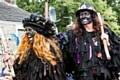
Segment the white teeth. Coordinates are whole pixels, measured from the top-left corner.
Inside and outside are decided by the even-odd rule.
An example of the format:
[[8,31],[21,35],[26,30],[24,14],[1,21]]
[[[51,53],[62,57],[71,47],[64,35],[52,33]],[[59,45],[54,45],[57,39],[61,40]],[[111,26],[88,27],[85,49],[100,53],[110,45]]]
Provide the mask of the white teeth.
[[32,40],[34,38],[29,38],[29,40]]
[[87,21],[87,19],[83,19],[83,21]]

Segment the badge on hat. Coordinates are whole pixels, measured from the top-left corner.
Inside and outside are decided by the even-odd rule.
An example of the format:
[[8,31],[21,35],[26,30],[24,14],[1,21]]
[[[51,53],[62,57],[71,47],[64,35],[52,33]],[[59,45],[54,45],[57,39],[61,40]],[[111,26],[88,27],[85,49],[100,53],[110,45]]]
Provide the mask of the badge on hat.
[[84,4],[79,8],[82,9],[86,9],[87,8],[85,4]]

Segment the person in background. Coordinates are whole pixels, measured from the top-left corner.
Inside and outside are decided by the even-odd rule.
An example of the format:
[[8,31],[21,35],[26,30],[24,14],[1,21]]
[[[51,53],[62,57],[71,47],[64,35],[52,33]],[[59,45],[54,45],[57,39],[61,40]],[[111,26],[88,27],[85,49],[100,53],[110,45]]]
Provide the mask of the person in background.
[[[74,80],[118,80],[118,73],[120,69],[120,37],[119,37],[111,30],[107,24],[103,23],[104,31],[104,33],[101,32],[101,26],[100,21],[98,17],[98,15],[93,6],[93,5],[87,2],[83,2],[80,6],[78,10],[76,12],[76,19],[74,23],[73,30],[67,31],[65,35],[64,34],[60,34],[61,36],[65,38],[60,39],[64,42],[63,46],[65,48],[62,48],[63,54],[65,56],[64,60],[66,64],[66,73],[73,73],[73,76]],[[104,47],[103,40],[105,38],[109,53],[111,58],[109,59],[107,59]],[[66,44],[64,41],[66,40]],[[103,20],[102,22],[104,22]]]
[[10,53],[5,53],[3,59],[4,66],[1,71],[0,78],[0,80],[13,80],[12,77],[11,71],[9,67],[8,60],[9,59],[13,58],[11,57],[13,56],[7,55]]

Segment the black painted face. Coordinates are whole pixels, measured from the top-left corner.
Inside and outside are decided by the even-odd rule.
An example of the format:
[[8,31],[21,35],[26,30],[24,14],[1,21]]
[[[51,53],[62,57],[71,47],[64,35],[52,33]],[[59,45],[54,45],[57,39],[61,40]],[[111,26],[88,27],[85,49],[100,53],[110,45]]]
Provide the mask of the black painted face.
[[35,30],[30,27],[25,27],[24,31],[25,31],[31,44],[33,43],[33,39],[35,32]]
[[89,11],[83,11],[81,12],[80,13],[80,21],[83,25],[90,24],[88,23],[92,22],[92,17]]

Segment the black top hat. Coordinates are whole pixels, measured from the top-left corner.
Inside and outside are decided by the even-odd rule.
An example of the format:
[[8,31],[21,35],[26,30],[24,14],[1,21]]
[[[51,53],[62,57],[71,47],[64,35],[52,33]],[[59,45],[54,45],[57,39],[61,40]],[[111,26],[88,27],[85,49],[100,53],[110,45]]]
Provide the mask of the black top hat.
[[32,28],[38,32],[38,33],[43,35],[47,37],[54,35],[55,35],[55,31],[56,27],[54,23],[51,21],[47,19],[41,15],[40,15],[37,13],[33,13],[29,16],[31,17],[25,18],[24,18],[23,22],[22,20],[24,28],[28,26]]
[[97,15],[97,14],[92,4],[85,2],[83,2],[80,6],[76,13],[76,16],[79,16],[81,11],[88,11],[92,13],[93,14]]

